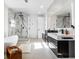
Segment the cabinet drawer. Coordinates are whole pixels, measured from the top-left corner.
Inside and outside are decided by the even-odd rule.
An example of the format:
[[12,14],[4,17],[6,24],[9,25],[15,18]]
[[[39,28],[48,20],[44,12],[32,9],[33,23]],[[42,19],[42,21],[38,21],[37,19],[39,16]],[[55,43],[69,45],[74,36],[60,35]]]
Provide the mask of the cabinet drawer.
[[61,53],[63,57],[69,57],[69,42],[67,41],[58,41],[58,53]]

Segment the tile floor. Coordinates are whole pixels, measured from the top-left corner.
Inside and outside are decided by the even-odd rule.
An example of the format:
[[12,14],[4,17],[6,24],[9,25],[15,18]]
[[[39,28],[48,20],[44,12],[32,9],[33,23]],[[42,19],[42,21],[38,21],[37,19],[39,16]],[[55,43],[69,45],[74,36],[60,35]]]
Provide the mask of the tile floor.
[[[28,39],[30,40],[31,48],[31,52],[29,53],[23,53],[22,55],[22,59],[76,59],[74,58],[57,58],[55,55],[48,47],[42,39]],[[19,39],[17,46],[20,46],[18,45],[23,44],[27,42],[27,40],[22,40],[20,41]]]

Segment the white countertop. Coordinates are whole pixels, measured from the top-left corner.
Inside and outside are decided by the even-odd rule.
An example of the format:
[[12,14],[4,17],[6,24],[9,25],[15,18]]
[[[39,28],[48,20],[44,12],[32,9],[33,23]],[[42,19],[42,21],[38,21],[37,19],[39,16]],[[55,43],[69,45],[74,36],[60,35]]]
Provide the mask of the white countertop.
[[[56,33],[48,33],[48,37],[49,36],[57,40],[76,40],[74,39],[75,35],[68,35]],[[73,37],[73,39],[62,39],[62,37]]]
[[57,34],[55,33],[48,33],[48,37],[49,36],[53,38],[57,39]]

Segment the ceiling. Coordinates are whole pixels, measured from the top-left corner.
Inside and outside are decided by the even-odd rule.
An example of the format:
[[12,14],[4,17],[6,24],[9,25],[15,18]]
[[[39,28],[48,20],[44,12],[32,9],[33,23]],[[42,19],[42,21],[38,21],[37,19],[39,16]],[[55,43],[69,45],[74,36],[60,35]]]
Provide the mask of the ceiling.
[[51,4],[53,1],[54,0],[28,0],[27,4],[25,1],[26,0],[5,0],[5,5],[9,6],[7,7],[13,9],[14,11],[23,12],[30,14],[45,14],[48,8]]
[[70,12],[71,14],[72,8],[72,2],[73,4],[74,0],[55,0],[48,9],[48,14],[52,15],[50,14],[54,15],[58,15]]

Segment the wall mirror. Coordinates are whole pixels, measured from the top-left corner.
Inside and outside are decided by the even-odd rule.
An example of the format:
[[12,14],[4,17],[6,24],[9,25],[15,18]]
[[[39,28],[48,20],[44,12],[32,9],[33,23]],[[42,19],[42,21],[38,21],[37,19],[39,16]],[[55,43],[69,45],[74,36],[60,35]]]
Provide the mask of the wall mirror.
[[70,13],[64,13],[66,14],[58,15],[57,16],[56,23],[56,27],[59,28],[70,28],[71,26],[71,17]]

